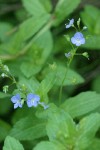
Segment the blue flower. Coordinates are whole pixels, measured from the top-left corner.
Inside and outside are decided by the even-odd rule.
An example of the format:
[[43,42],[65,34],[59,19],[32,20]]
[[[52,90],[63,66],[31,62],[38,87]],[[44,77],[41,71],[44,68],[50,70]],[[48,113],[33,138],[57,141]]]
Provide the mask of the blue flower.
[[81,44],[85,44],[85,39],[82,33],[80,32],[79,32],[75,33],[75,35],[71,38],[71,42],[77,46],[80,46]]
[[19,94],[17,94],[11,98],[11,100],[14,104],[14,109],[16,109],[18,107],[22,108],[20,107],[22,107],[22,103],[21,98]]
[[65,23],[66,27],[66,28],[70,28],[73,24],[74,23],[74,19],[70,19],[72,20],[69,20],[69,24],[66,25]]
[[29,93],[27,96],[27,103],[28,107],[33,107],[31,106],[37,107],[38,104],[40,100],[40,97],[39,96],[32,93]]

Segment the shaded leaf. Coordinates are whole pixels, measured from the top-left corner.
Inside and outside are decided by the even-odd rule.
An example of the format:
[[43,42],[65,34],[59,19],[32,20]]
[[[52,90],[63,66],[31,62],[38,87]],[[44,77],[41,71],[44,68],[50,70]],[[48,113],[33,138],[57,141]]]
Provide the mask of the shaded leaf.
[[0,141],[4,140],[4,139],[8,134],[11,128],[10,125],[2,120],[0,120]]

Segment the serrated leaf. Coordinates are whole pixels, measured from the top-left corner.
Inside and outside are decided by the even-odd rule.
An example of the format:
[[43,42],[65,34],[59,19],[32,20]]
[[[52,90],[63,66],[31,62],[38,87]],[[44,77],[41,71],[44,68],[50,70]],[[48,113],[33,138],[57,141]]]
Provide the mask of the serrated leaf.
[[48,121],[47,128],[46,126],[47,131],[47,135],[48,135],[50,141],[62,141],[60,142],[65,144],[63,145],[66,145],[67,148],[69,144],[70,146],[72,142],[73,144],[75,133],[76,135],[76,131],[75,122],[74,124],[73,120],[68,113],[67,113],[62,110],[59,109],[51,115]]
[[42,2],[41,4],[39,0],[23,0],[23,4],[27,11],[32,15],[33,15],[37,17],[43,15],[47,13],[45,9],[42,4]]
[[[73,85],[77,84],[85,82],[84,81],[84,79],[80,76],[82,75],[80,75],[76,72],[72,70],[67,68],[68,67],[58,66],[57,69],[57,79],[55,84],[60,86],[61,85],[62,85],[63,80],[64,80],[63,86],[68,85]],[[65,73],[67,72],[67,74]],[[65,75],[66,74],[66,77]],[[64,79],[65,78],[65,81]]]
[[73,0],[75,1],[71,0],[59,0],[56,6],[54,13],[55,19],[54,23],[56,26],[60,24],[65,18],[67,18],[68,15],[73,12],[76,7],[77,7],[80,2],[80,0]]
[[41,137],[44,137],[46,135],[46,131],[45,128],[46,124],[45,120],[42,120],[37,118],[33,115],[29,116],[20,120],[17,122],[16,123],[14,126],[14,127],[11,131],[9,135],[16,138],[16,139],[21,140],[32,140],[37,139]]
[[[49,56],[53,47],[53,41],[52,36],[50,31],[49,30],[47,31],[42,32],[38,38],[32,40],[34,43],[33,48],[32,46],[31,48],[32,50],[30,55],[31,55],[30,57],[31,61],[25,62],[23,62],[20,68],[21,68],[21,70],[26,77],[31,77],[31,76],[36,74],[41,70],[43,65]],[[38,48],[34,47],[34,46],[36,43],[37,47]],[[45,43],[48,43],[46,46]],[[32,60],[31,58],[32,56]]]
[[88,92],[83,92],[78,95],[68,99],[62,104],[61,108],[63,109],[70,114],[73,118],[81,116],[91,112],[92,111],[99,107],[100,107],[100,95],[95,92],[87,91]]
[[89,145],[93,144],[92,143],[92,141],[96,133],[100,126],[100,114],[96,113],[94,114],[92,114],[87,117],[83,118],[80,122],[78,126],[78,134],[76,134],[80,136],[77,137],[76,148],[77,150],[77,148],[81,149],[85,149],[89,147]]
[[24,150],[23,146],[22,145],[19,141],[12,137],[8,136],[7,136],[4,142],[3,150]]

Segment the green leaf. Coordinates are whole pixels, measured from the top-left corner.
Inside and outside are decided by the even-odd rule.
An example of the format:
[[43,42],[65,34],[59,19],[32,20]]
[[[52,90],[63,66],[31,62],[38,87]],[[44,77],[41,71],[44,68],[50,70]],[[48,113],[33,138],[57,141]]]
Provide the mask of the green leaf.
[[100,41],[99,43],[100,39],[100,16],[99,18],[100,14],[100,10],[95,7],[91,5],[87,5],[84,10],[81,14],[81,17],[83,22],[87,27],[89,31],[86,33],[90,35],[90,38],[89,36],[86,42],[87,43],[82,46],[85,48],[87,48],[93,50],[91,49],[95,49],[99,50],[100,48]]
[[29,116],[20,120],[15,124],[13,129],[11,131],[9,135],[14,137],[19,140],[33,140],[38,138],[43,137],[46,135],[46,131],[45,128],[46,124],[45,120],[42,120],[37,118],[33,115]]
[[6,93],[0,92],[0,99],[7,98],[5,97],[10,97],[10,94]]
[[[41,70],[42,66],[37,66],[30,62],[23,62],[21,66],[20,67],[20,68],[22,72],[25,76],[26,77],[28,78],[36,74]],[[28,71],[27,72],[27,70],[28,70]]]
[[93,91],[95,91],[99,93],[100,93],[100,76],[97,76],[92,83],[92,87]]
[[50,15],[46,14],[48,15],[44,15],[39,17],[31,17],[23,22],[19,27],[19,30],[16,32],[15,33],[10,40],[11,41],[7,41],[7,43],[2,44],[0,48],[1,49],[3,50],[1,51],[6,51],[6,53],[8,52],[10,54],[15,54],[21,51],[22,49],[24,52],[27,47],[28,46],[28,48],[33,44],[33,40],[29,45],[27,44],[26,46],[25,43],[27,39],[28,41],[28,39],[33,37],[48,21],[50,19]]
[[[47,31],[43,31],[38,37],[38,38],[32,40],[34,43],[34,45],[32,45],[30,55],[29,54],[30,58],[29,56],[30,61],[23,62],[20,68],[21,68],[21,70],[26,77],[31,77],[31,76],[36,74],[41,70],[43,65],[49,56],[53,47],[53,41],[52,36],[50,31],[49,30]],[[45,43],[48,43],[46,47],[45,44]],[[34,46],[35,45],[37,46]]]
[[42,4],[42,2],[41,4],[39,0],[23,0],[23,4],[27,11],[32,15],[33,15],[37,17],[43,15],[47,13],[45,9]]
[[28,116],[36,112],[35,111],[33,108],[30,108],[30,109],[26,106],[28,105],[23,105],[23,109],[18,109],[15,111],[14,112],[12,118],[11,117],[12,124],[14,124],[19,121],[19,120]]
[[8,40],[9,36],[9,33],[12,28],[12,25],[7,22],[0,22],[0,40],[3,42],[7,40]]
[[26,77],[21,77],[19,80],[19,85],[23,85],[24,84],[28,90],[30,92],[31,92],[35,93],[39,87],[39,85],[40,85],[38,81],[35,77],[31,77],[30,79],[24,78]]
[[[61,86],[64,78],[65,78],[65,80],[63,84],[63,86],[68,85],[73,85],[81,83],[85,82],[84,81],[84,80],[79,74],[74,71],[70,69],[68,69],[68,72],[67,69],[67,67],[59,66],[57,68],[57,79],[55,84],[60,86],[60,84]],[[65,77],[65,73],[66,75],[66,77]],[[66,72],[67,70],[67,74],[66,73]]]
[[34,150],[67,150],[63,145],[58,142],[54,143],[55,142],[50,142],[46,141],[48,142],[39,142],[41,143],[37,144],[35,148],[32,149]]
[[10,130],[11,126],[10,128],[10,125],[2,120],[0,120],[0,141],[4,140],[4,139],[8,134]]
[[22,145],[19,141],[12,137],[8,136],[7,136],[4,142],[3,150],[24,150],[23,146]]
[[39,94],[40,92],[41,97],[45,97],[43,96],[46,95],[48,93],[55,83],[56,79],[56,69],[49,69],[49,73],[46,73],[46,77],[44,74],[44,78],[40,84],[38,91]]
[[42,4],[46,10],[48,12],[52,11],[52,4],[51,0],[38,0],[41,2],[39,3],[43,3]]
[[100,10],[95,7],[91,5],[87,5],[86,7],[85,5],[85,9],[81,14],[82,20],[84,23],[88,28],[88,31],[89,29],[91,33],[95,34],[100,35],[100,16],[99,18],[100,14]]
[[59,0],[57,4],[54,12],[55,20],[54,24],[57,26],[58,25],[63,21],[64,21],[64,19],[68,17],[70,13],[72,13],[76,7],[77,7],[80,2],[80,0],[73,0],[75,1],[71,0]]
[[69,114],[62,110],[58,109],[50,116],[48,117],[50,117],[48,121],[47,128],[46,126],[47,131],[47,135],[48,135],[50,141],[56,141],[54,140],[61,141],[65,146],[66,144],[66,149],[68,146],[69,145],[73,144],[75,133],[76,135],[76,129],[75,124]]
[[91,112],[92,111],[99,107],[100,107],[100,95],[95,92],[91,92],[89,91],[87,92],[83,92],[76,96],[68,99],[62,104],[61,108],[63,109],[70,114],[73,118],[81,116]]
[[90,147],[87,147],[89,148],[85,150],[99,150],[100,148],[100,140],[96,138],[93,140],[92,139],[92,143]]
[[78,126],[78,134],[76,135],[80,135],[77,137],[76,147],[74,148],[83,149],[88,148],[90,144],[91,146],[92,142],[92,141],[96,133],[100,126],[100,114],[96,113],[94,114],[92,114],[87,117],[83,118],[80,122]]
[[[96,50],[94,49],[99,50],[100,50],[100,35],[91,35],[86,41],[86,43],[81,47],[86,48],[90,50]],[[92,43],[92,44],[91,45],[91,43]]]
[[[0,115],[3,115],[9,113],[9,111],[11,109],[11,101],[10,101],[10,97],[7,97],[5,96],[5,98],[3,97],[3,95],[1,97],[3,97],[3,98],[0,98]],[[6,95],[6,94],[5,94]]]

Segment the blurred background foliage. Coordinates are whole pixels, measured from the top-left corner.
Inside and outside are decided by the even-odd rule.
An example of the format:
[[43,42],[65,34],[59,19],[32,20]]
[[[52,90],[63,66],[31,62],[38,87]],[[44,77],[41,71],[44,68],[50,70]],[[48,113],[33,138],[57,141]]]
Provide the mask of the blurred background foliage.
[[[0,57],[4,63],[8,65],[12,73],[16,78],[19,83],[24,82],[27,86],[31,85],[34,89],[38,83],[42,81],[48,73],[49,75],[48,79],[53,75],[50,75],[49,72],[53,71],[55,67],[55,63],[59,66],[58,71],[58,79],[55,86],[51,90],[48,94],[51,101],[57,102],[59,87],[62,83],[58,80],[64,75],[64,69],[67,59],[64,55],[64,53],[70,51],[70,46],[64,37],[65,34],[73,35],[74,30],[72,29],[65,30],[65,25],[68,21],[68,19],[74,18],[76,21],[80,16],[82,23],[81,21],[81,26],[85,25],[89,28],[84,34],[89,36],[86,42],[86,44],[81,47],[79,51],[81,53],[87,51],[89,54],[90,60],[88,60],[84,57],[76,55],[71,65],[71,69],[69,72],[70,79],[66,80],[65,84],[63,88],[63,99],[67,97],[73,96],[83,91],[87,91],[92,90],[100,93],[100,8],[100,0],[65,0],[64,4],[62,3],[64,0],[46,0],[0,0]],[[11,83],[8,79],[0,79],[0,114],[1,118],[0,123],[0,135],[1,147],[3,143],[2,142],[8,133],[12,125],[26,114],[31,114],[31,109],[24,108],[23,111],[18,110],[13,113],[13,107],[10,101],[11,95],[15,87],[13,85],[9,90],[9,94],[3,94],[2,89],[3,85]],[[44,89],[46,85],[44,81],[42,85]],[[30,140],[30,145],[34,145]]]

